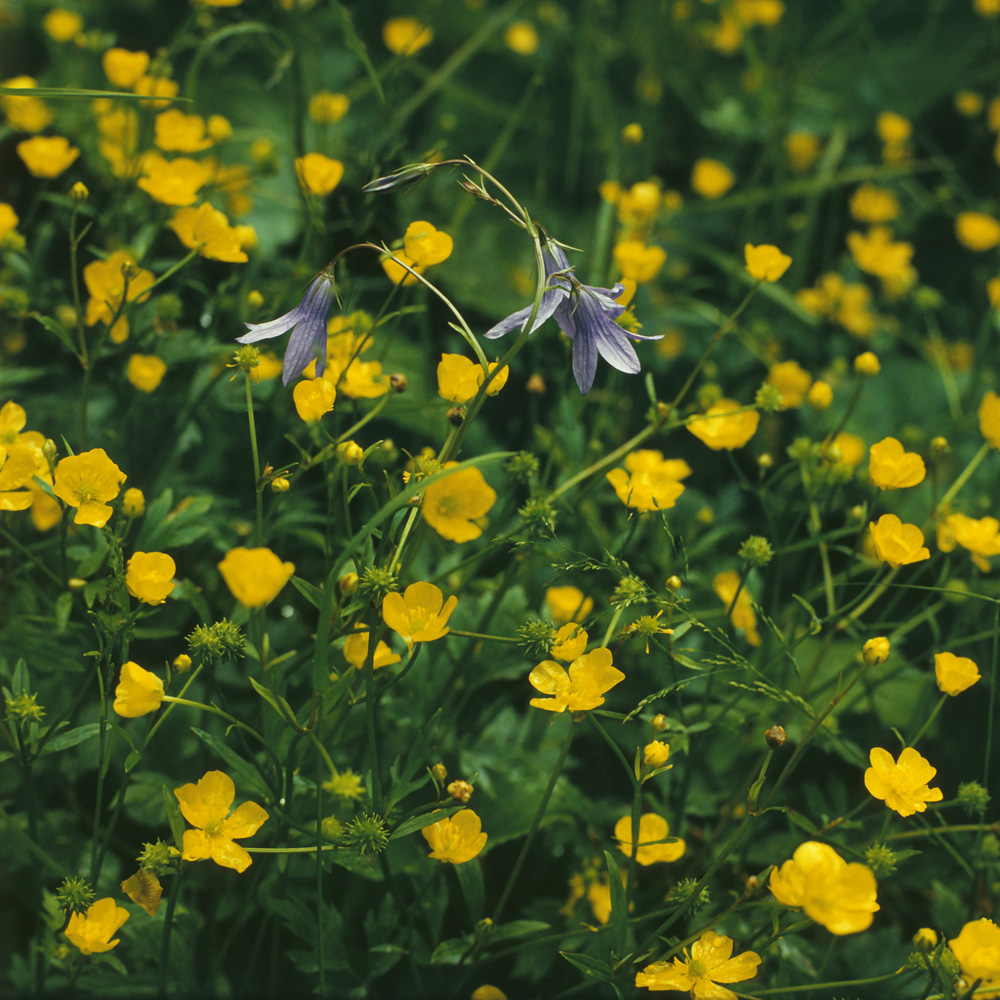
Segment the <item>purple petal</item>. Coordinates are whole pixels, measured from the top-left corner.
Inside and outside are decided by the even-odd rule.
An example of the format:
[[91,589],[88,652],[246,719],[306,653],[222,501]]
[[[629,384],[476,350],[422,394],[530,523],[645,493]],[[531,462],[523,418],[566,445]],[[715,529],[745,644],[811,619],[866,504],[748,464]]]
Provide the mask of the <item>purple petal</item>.
[[253,324],[245,323],[249,333],[235,339],[240,343],[248,344],[278,336],[286,332],[297,323],[297,316],[300,306],[294,309],[278,318],[263,324]]
[[585,331],[581,330],[580,335],[573,338],[572,364],[574,375],[581,394],[586,395],[592,387],[596,372],[598,354],[592,337]]

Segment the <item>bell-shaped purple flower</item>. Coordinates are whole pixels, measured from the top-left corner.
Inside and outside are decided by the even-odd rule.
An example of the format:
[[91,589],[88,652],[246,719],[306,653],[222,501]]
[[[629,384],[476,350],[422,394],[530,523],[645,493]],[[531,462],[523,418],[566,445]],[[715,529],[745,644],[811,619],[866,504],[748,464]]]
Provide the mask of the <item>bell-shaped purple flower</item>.
[[325,271],[314,279],[299,304],[291,311],[269,322],[261,324],[246,324],[249,333],[237,338],[237,342],[248,344],[279,336],[287,331],[292,330],[283,360],[282,381],[285,386],[299,376],[312,360],[316,359],[316,377],[321,376],[325,369],[327,357],[327,319],[334,295],[334,281]]

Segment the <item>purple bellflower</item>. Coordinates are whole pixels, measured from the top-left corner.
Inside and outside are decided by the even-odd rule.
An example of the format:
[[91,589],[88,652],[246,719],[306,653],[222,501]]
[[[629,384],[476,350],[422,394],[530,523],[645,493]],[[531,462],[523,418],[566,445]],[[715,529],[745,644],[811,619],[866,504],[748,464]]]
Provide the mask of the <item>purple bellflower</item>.
[[325,369],[327,357],[327,318],[333,299],[334,281],[325,271],[314,279],[299,304],[291,311],[269,322],[261,324],[246,324],[249,333],[237,338],[237,342],[247,344],[279,336],[292,330],[283,360],[282,381],[285,386],[299,376],[312,360],[316,359],[316,376],[320,377]]
[[[636,375],[642,369],[630,340],[658,340],[659,336],[644,336],[628,332],[614,321],[625,312],[625,306],[615,300],[625,289],[620,282],[610,289],[584,285],[575,276],[562,249],[550,241],[543,249],[546,285],[530,334],[538,329],[545,320],[554,317],[559,327],[573,342],[572,363],[575,379],[582,394],[589,393],[595,377],[598,355],[619,371]],[[523,330],[532,310],[528,307],[512,314],[499,322],[483,335],[488,339],[496,339],[514,330]]]

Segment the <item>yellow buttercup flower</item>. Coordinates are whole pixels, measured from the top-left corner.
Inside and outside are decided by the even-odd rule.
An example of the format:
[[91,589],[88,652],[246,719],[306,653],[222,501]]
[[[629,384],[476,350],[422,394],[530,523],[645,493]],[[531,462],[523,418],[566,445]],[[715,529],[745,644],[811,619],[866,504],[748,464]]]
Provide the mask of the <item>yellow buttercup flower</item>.
[[666,252],[659,246],[646,244],[639,240],[629,240],[616,244],[613,251],[613,258],[618,269],[623,278],[632,280],[639,284],[648,283],[659,273],[666,259]]
[[970,211],[959,213],[955,221],[955,230],[956,236],[960,243],[968,249],[978,252],[984,252],[992,249],[1000,245],[1000,222],[985,213]]
[[912,136],[912,125],[908,119],[894,112],[883,112],[878,115],[876,123],[876,129],[880,139],[885,143],[900,143],[905,142]]
[[177,109],[169,109],[156,115],[154,126],[156,146],[167,152],[200,152],[210,147],[214,142],[206,133],[206,122],[202,116],[195,114],[187,114]]
[[450,632],[447,622],[458,603],[457,597],[453,595],[445,602],[441,590],[434,585],[426,582],[415,582],[407,587],[403,594],[393,591],[384,597],[382,607],[383,621],[412,648],[413,643],[435,641]]
[[687,430],[713,450],[733,450],[744,446],[757,431],[760,417],[756,409],[738,413],[733,412],[742,409],[741,405],[733,399],[723,398],[710,407],[703,417],[695,417],[685,424]]
[[86,915],[76,912],[71,915],[64,933],[68,940],[85,955],[107,952],[119,944],[120,939],[112,937],[129,918],[130,914],[125,908],[117,906],[113,898],[107,897],[96,902],[87,908]]
[[900,213],[900,204],[894,193],[870,183],[865,183],[855,190],[849,202],[849,206],[852,217],[858,221],[873,224],[882,224],[894,220]]
[[[447,539],[460,543],[476,539],[482,534],[482,530],[473,520],[482,517],[494,506],[497,495],[477,468],[469,467],[431,483],[424,490],[421,511],[424,518],[438,534]],[[458,463],[448,462],[442,469],[447,470]]]
[[889,752],[881,748],[873,748],[870,753],[871,767],[867,769],[864,776],[865,786],[873,797],[885,801],[886,805],[904,817],[925,811],[928,803],[942,800],[943,794],[939,788],[930,788],[928,782],[935,776],[936,771],[923,756],[911,747],[906,747],[900,754],[897,762]]
[[982,572],[989,572],[990,568],[989,558],[1000,553],[1000,521],[992,516],[976,519],[959,513],[946,516],[938,525],[937,536],[938,549],[945,552],[952,552],[957,544],[971,552],[972,560]]
[[981,679],[977,664],[970,658],[957,656],[949,651],[935,654],[934,660],[937,685],[942,692],[950,696],[956,696],[971,687]]
[[901,443],[896,438],[888,437],[870,447],[869,477],[872,484],[883,490],[893,490],[915,486],[924,480],[926,473],[925,463],[918,454],[905,451]]
[[132,661],[128,661],[122,666],[119,683],[115,689],[114,712],[125,718],[138,718],[158,710],[164,696],[164,682],[154,674]]
[[190,249],[197,249],[200,255],[209,259],[227,262],[245,262],[249,259],[241,246],[240,234],[235,227],[231,226],[225,214],[205,202],[196,208],[184,207],[178,209],[168,224],[174,231],[182,243]]
[[589,640],[588,632],[575,622],[569,622],[558,629],[555,641],[549,651],[550,655],[555,659],[563,662],[570,663],[584,654]]
[[800,845],[793,854],[792,858],[770,872],[769,887],[776,900],[786,906],[804,909],[806,915],[837,936],[865,931],[873,922],[873,914],[879,910],[876,881],[871,869],[860,863],[846,863],[830,845],[810,841]]
[[[948,941],[948,945],[961,967],[964,977],[969,981],[967,985],[971,986],[972,982],[980,981],[976,994],[984,997],[997,995],[988,991],[992,988],[1000,988],[1000,928],[993,920],[982,918],[964,924],[957,938]],[[1000,14],[1000,4],[997,11],[993,16]],[[986,991],[980,995],[980,989]]]
[[866,351],[856,357],[854,361],[854,370],[859,374],[868,377],[875,377],[880,373],[881,369],[880,361],[878,357],[874,352]]
[[815,380],[806,395],[806,402],[813,408],[820,411],[828,409],[832,403],[833,399],[833,390],[830,384],[822,380]]
[[16,149],[19,157],[33,176],[43,178],[54,178],[63,173],[79,156],[79,149],[71,145],[64,136],[35,136],[30,139],[23,140],[17,144]]
[[645,226],[654,219],[662,206],[664,197],[659,183],[655,181],[638,181],[625,191],[619,189],[607,189],[607,193],[613,196],[607,199],[616,203],[618,220],[628,226]]
[[134,488],[130,488],[124,492],[122,508],[124,514],[128,517],[135,518],[141,516],[145,511],[145,497],[141,490]]
[[[54,115],[42,99],[36,97],[17,95],[1,95],[0,105],[11,127],[17,131],[31,133],[39,133],[52,122]],[[3,81],[2,86],[14,89],[33,89],[37,87],[36,79],[28,76],[19,76]]]
[[162,604],[175,587],[173,580],[176,570],[175,561],[168,555],[161,552],[146,553],[136,551],[129,560],[126,575],[126,586],[130,594],[144,603],[155,605]]
[[[100,321],[109,325],[121,305],[123,294],[127,302],[141,302],[148,299],[150,286],[155,282],[154,275],[148,270],[137,267],[132,257],[124,251],[116,251],[103,260],[92,261],[83,270],[84,281],[90,295],[86,310],[85,322],[88,327]],[[111,329],[111,339],[117,344],[128,338],[129,326],[127,317],[120,316]]]
[[462,355],[445,353],[437,366],[438,394],[447,401],[458,404],[464,403],[473,398],[484,380],[485,374],[480,364]]
[[264,606],[276,597],[294,573],[294,564],[282,561],[276,554],[266,547],[249,549],[241,548],[231,549],[217,566],[231,592],[241,605],[248,608]]
[[511,23],[504,31],[503,39],[508,48],[519,55],[528,56],[534,54],[539,46],[539,37],[537,31],[531,23],[523,20],[519,20]]
[[869,665],[877,665],[886,662],[890,653],[891,647],[889,639],[883,636],[868,639],[863,645],[862,654],[865,663]]
[[720,162],[710,158],[703,158],[696,161],[692,170],[691,185],[694,191],[703,197],[714,200],[720,198],[728,192],[735,182],[735,176],[729,168]]
[[559,625],[584,619],[589,615],[593,608],[594,602],[592,598],[586,595],[576,586],[569,586],[551,587],[546,590],[545,599],[549,612],[555,624]]
[[59,462],[55,469],[53,491],[65,504],[78,509],[74,519],[75,524],[88,524],[99,528],[105,526],[113,511],[105,504],[117,496],[126,477],[102,449],[94,449],[75,456],[66,457]]
[[151,393],[158,387],[167,370],[165,362],[157,356],[133,354],[129,359],[126,370],[126,377],[133,386],[142,392]]
[[14,230],[19,222],[19,218],[11,205],[7,203],[0,202],[0,242],[2,242],[4,237],[10,232]]
[[296,384],[293,390],[293,400],[297,413],[302,420],[308,423],[314,423],[320,420],[325,413],[331,412],[334,408],[336,397],[336,389],[333,383],[322,377],[311,379],[305,379]]
[[179,84],[175,81],[162,76],[156,76],[142,75],[133,85],[134,92],[150,98],[139,103],[154,108],[166,107],[179,91]]
[[321,197],[325,196],[334,190],[340,182],[344,173],[344,166],[342,162],[328,157],[318,152],[311,152],[295,159],[295,170],[301,186],[307,193]]
[[530,705],[547,711],[560,712],[567,710],[574,712],[590,710],[604,703],[604,694],[623,680],[626,676],[612,665],[612,652],[605,647],[601,647],[579,657],[570,664],[568,671],[555,661],[547,660],[536,665],[529,675],[529,682],[536,690],[550,697],[530,699]]
[[411,286],[417,283],[418,279],[416,275],[412,273],[414,271],[421,275],[426,268],[417,264],[401,251],[397,251],[382,258],[381,263],[386,276],[396,285]]
[[102,57],[102,64],[106,77],[114,86],[124,89],[131,89],[146,72],[150,62],[150,56],[145,52],[133,52],[122,48],[114,47],[106,51]]
[[79,34],[83,27],[83,19],[77,12],[59,8],[54,8],[47,12],[42,21],[43,27],[46,32],[54,41],[62,43],[72,40]]
[[994,448],[1000,448],[1000,396],[991,390],[986,392],[981,402],[978,412],[978,416],[980,431],[986,441]]
[[692,470],[684,460],[664,460],[662,452],[650,449],[643,449],[627,455],[624,461],[626,469],[615,469],[606,474],[606,478],[615,490],[617,496],[626,505],[642,512],[671,508],[685,488],[680,480],[690,475]]
[[156,875],[152,870],[145,868],[140,868],[135,874],[121,882],[121,889],[132,901],[138,905],[150,916],[155,917],[160,906],[162,894],[162,887]]
[[621,131],[621,140],[626,145],[638,145],[642,140],[644,136],[644,131],[641,123],[635,122],[631,122],[624,126]]
[[727,609],[736,601],[729,616],[734,628],[743,632],[750,646],[759,646],[761,641],[757,626],[757,621],[750,596],[745,587],[740,588],[740,576],[735,570],[722,571],[714,577],[712,584],[713,590]]
[[472,809],[462,809],[454,814],[424,828],[421,832],[431,848],[430,858],[443,862],[458,864],[464,863],[474,858],[481,852],[489,836],[481,830],[481,820]]
[[923,547],[924,539],[923,535],[918,526],[904,523],[894,514],[885,514],[879,518],[878,522],[869,524],[870,531],[876,557],[880,562],[884,562],[893,568],[930,559],[929,549]]
[[[644,746],[643,755],[643,764],[654,769],[664,768],[667,764],[670,752],[670,745],[658,740],[654,740]],[[673,765],[669,765],[668,769],[673,767]]]
[[736,1000],[738,994],[718,984],[739,982],[755,977],[761,958],[754,952],[748,950],[732,958],[733,939],[710,930],[705,932],[685,953],[685,961],[676,956],[670,963],[662,962],[653,963],[636,975],[635,985],[657,991],[689,991],[694,1000]]
[[797,408],[801,406],[804,401],[813,381],[812,377],[795,360],[772,364],[765,383],[778,389],[782,397],[781,409]]
[[433,40],[433,30],[414,17],[398,17],[390,19],[383,24],[382,35],[386,47],[396,55],[413,55]]
[[308,114],[313,121],[322,124],[334,124],[342,119],[346,114],[350,105],[350,99],[344,94],[323,90],[316,93],[310,98],[308,106]]
[[207,181],[209,177],[207,169],[200,163],[191,159],[182,157],[169,161],[158,154],[152,153],[143,158],[143,174],[137,181],[138,186],[158,202],[173,206],[182,206],[193,205],[197,199],[197,192]]
[[759,281],[776,282],[783,276],[792,262],[792,258],[782,252],[774,245],[761,245],[757,246],[747,243],[744,250],[745,256],[746,269],[749,275]]
[[911,260],[913,253],[912,243],[904,242],[893,242],[889,227],[884,226],[872,226],[865,235],[857,231],[848,232],[846,239],[847,244],[855,263],[861,270],[887,281],[906,279],[912,272]]
[[635,856],[636,863],[645,866],[660,862],[673,862],[685,854],[686,844],[682,839],[676,839],[669,843],[663,843],[669,836],[669,826],[666,820],[653,812],[641,816],[639,824],[637,845],[632,843],[631,816],[627,815],[620,818],[615,825],[614,837],[618,842],[618,849],[627,856]]
[[820,138],[813,133],[805,131],[796,131],[784,136],[783,145],[787,161],[791,169],[797,173],[807,172],[818,160],[821,150]]
[[[343,649],[343,654],[348,663],[359,669],[363,667],[367,659],[370,642],[370,633],[366,630],[349,634]],[[378,669],[401,661],[401,657],[393,652],[387,644],[380,640],[377,645],[373,659],[373,669]]]
[[233,869],[241,873],[253,862],[249,853],[234,840],[252,837],[270,816],[258,803],[246,802],[230,813],[235,796],[235,784],[229,776],[219,771],[208,771],[196,784],[189,783],[174,791],[184,817],[195,829],[184,831],[182,859],[189,861],[211,859],[221,866]]
[[437,230],[431,223],[424,221],[415,221],[410,223],[404,235],[404,252],[409,259],[419,266],[426,267],[441,263],[449,257],[453,248],[453,240],[447,233]]

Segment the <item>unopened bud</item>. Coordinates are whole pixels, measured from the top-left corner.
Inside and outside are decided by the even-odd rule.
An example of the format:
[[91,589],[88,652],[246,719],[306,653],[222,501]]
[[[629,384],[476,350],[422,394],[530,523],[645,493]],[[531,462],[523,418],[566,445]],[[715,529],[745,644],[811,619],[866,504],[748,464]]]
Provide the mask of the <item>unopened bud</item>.
[[400,394],[406,391],[408,386],[408,381],[406,376],[401,373],[392,373],[389,378],[390,387],[394,393]]
[[251,290],[247,296],[247,305],[254,309],[260,308],[264,303],[264,296],[259,290]]
[[658,732],[664,731],[667,727],[667,719],[665,715],[661,713],[657,713],[651,720],[651,725],[654,730]]
[[442,783],[447,777],[447,770],[444,764],[439,762],[431,767],[431,773],[435,780]]
[[877,355],[870,351],[863,353],[856,358],[854,362],[854,368],[857,373],[864,376],[872,377],[879,374],[881,366]]
[[526,390],[531,393],[540,395],[546,393],[546,384],[543,378],[540,374],[535,373],[530,376],[526,384]]
[[866,664],[871,665],[876,665],[884,663],[888,658],[890,651],[890,643],[887,637],[875,637],[865,642],[862,652],[863,658]]
[[346,441],[340,443],[337,447],[337,458],[344,464],[350,466],[356,466],[360,464],[364,456],[364,451],[355,441]]
[[676,574],[671,576],[665,581],[665,585],[671,592],[677,592],[683,585],[680,577]]
[[924,927],[919,929],[913,936],[912,942],[917,951],[925,954],[934,950],[938,942],[938,935],[933,929]]
[[89,198],[89,192],[87,188],[83,183],[78,181],[72,187],[69,192],[69,198],[73,203],[78,205],[83,203]]
[[274,493],[286,493],[290,488],[290,481],[284,477],[279,477],[271,481],[270,487]]
[[359,575],[355,572],[349,572],[340,577],[338,583],[338,587],[342,595],[349,597],[355,593],[359,584]]
[[173,668],[179,673],[183,673],[190,669],[193,662],[191,657],[186,654],[179,654],[172,662]]
[[87,583],[86,579],[73,577],[66,582],[69,589],[73,591],[78,591],[84,588]]
[[460,406],[453,406],[448,409],[446,416],[449,423],[453,426],[459,426],[464,422],[466,415],[466,411],[464,407]]
[[765,731],[765,739],[768,746],[772,749],[780,749],[785,743],[787,738],[786,733],[783,727],[775,725]]
[[474,790],[472,785],[466,781],[462,780],[457,780],[452,782],[448,785],[446,790],[449,796],[458,801],[466,804],[472,796]]

